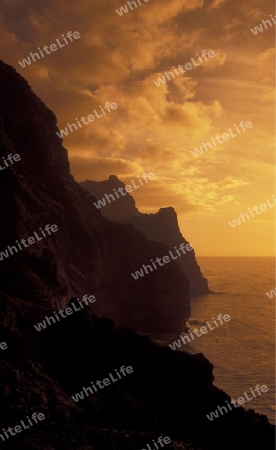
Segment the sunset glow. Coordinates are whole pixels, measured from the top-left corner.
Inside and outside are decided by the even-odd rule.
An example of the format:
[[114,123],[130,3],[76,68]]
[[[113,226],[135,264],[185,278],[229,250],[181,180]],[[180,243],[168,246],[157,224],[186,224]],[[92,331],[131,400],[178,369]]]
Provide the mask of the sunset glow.
[[[157,178],[144,189],[137,189],[133,194],[140,212],[156,212],[160,207],[172,206],[176,210],[181,230],[199,255],[272,256],[275,248],[273,226],[276,208],[270,208],[234,229],[227,223],[275,195],[274,140],[274,82],[273,69],[275,64],[274,25],[255,35],[251,29],[274,14],[265,1],[252,1],[248,6],[239,0],[151,0],[121,16],[115,11],[125,4],[120,0],[84,0],[77,2],[70,0],[42,0],[34,11],[32,0],[4,0],[0,35],[5,61],[26,78],[34,91],[57,116],[59,130],[96,111],[103,116],[64,137],[64,147],[68,150],[72,173],[77,181],[107,179],[112,173],[126,183],[144,172],[153,172]],[[229,139],[196,157],[191,153],[197,148],[236,127],[250,120],[252,127]],[[31,53],[57,42],[56,38],[65,45],[22,68],[19,63]],[[153,81],[177,67],[180,74],[158,86]],[[104,115],[100,110],[108,103],[116,102],[118,109]],[[69,40],[66,36],[69,31],[79,33],[79,38]],[[200,55],[204,52],[214,52],[214,57],[204,58]],[[186,72],[182,74],[178,66],[188,64]]]

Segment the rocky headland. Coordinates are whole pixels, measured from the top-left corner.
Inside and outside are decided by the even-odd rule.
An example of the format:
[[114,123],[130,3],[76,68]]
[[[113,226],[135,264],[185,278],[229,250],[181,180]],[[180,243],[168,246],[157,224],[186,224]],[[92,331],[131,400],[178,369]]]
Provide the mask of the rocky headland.
[[[161,208],[157,213],[147,214],[139,212],[135,204],[134,198],[126,191],[124,196],[109,202],[107,200],[105,206],[101,208],[101,212],[104,217],[117,222],[133,224],[135,228],[141,231],[151,241],[160,242],[166,245],[168,249],[173,249],[182,243],[190,244],[183,236],[178,225],[177,215],[173,207]],[[181,268],[185,276],[189,281],[191,296],[210,293],[208,286],[208,281],[202,274],[196,260],[195,250],[192,250],[183,257],[176,260],[177,263]],[[98,200],[104,198],[106,194],[112,194],[120,188],[125,189],[125,184],[115,176],[111,175],[108,180],[101,181],[99,182],[88,180],[80,184]]]
[[[164,243],[153,242],[131,224],[124,224],[108,220],[93,205],[94,197],[79,186],[71,175],[67,153],[57,135],[56,117],[32,91],[29,84],[11,67],[0,61],[0,131],[1,155],[6,158],[10,154],[19,154],[21,159],[0,172],[0,195],[2,210],[0,222],[0,341],[6,343],[0,351],[1,376],[0,380],[1,406],[0,435],[36,412],[46,416],[42,422],[0,441],[3,448],[26,450],[107,450],[128,449],[141,450],[160,436],[169,436],[172,441],[167,448],[178,450],[273,450],[274,429],[265,416],[239,408],[211,422],[205,415],[230,399],[227,394],[215,387],[212,364],[201,354],[193,355],[161,347],[136,332],[177,333],[182,330],[189,313],[189,283],[181,268],[174,262],[137,282],[131,279],[130,273],[150,258],[167,253],[167,247]],[[66,308],[71,297],[81,297],[85,294],[94,295],[96,302],[40,331],[33,326],[55,311]],[[71,397],[93,381],[102,379],[123,365],[133,367],[134,372],[129,376],[78,402]],[[2,254],[10,246],[33,235],[35,231],[45,229],[46,224],[56,224],[58,231],[7,257]]]

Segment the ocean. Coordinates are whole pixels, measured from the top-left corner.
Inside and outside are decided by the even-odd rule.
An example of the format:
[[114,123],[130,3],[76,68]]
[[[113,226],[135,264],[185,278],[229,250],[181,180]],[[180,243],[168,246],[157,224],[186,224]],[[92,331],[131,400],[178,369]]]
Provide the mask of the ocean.
[[[265,293],[275,288],[275,258],[197,257],[198,263],[204,276],[208,279],[209,287],[213,294],[201,296],[192,299],[192,314],[187,324],[190,329],[199,328],[220,314],[227,314],[231,317],[230,321],[207,333],[184,345],[178,350],[194,353],[202,352],[214,366],[214,384],[229,394],[235,400],[246,392],[251,399],[250,388],[254,389],[256,385],[264,385],[268,386],[268,391],[247,402],[242,406],[246,409],[253,409],[258,413],[265,414],[269,419],[271,423],[275,423],[275,307],[276,296],[270,299]],[[165,340],[160,334],[153,339],[163,345],[168,345],[180,336],[166,336]]]

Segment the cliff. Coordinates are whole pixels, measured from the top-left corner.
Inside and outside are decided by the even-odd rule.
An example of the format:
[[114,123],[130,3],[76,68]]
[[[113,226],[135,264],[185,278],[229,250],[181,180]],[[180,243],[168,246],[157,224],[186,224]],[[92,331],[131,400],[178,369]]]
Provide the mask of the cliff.
[[2,62],[0,68],[1,121],[0,126],[2,156],[19,153],[21,160],[0,171],[0,194],[3,217],[0,223],[0,252],[5,250],[7,246],[33,235],[48,224],[57,224],[58,232],[1,261],[1,292],[11,297],[16,297],[39,308],[63,308],[70,296],[93,294],[98,298],[93,310],[99,315],[112,318],[117,325],[126,325],[140,331],[179,332],[185,327],[185,321],[189,311],[189,294],[188,283],[176,264],[173,263],[136,282],[130,275],[152,258],[165,253],[166,249],[162,244],[149,242],[143,234],[130,225],[111,222],[102,217],[93,204],[94,199],[79,186],[70,173],[67,152],[57,134],[56,117],[31,90],[27,82],[13,69]]
[[[178,224],[177,215],[175,211],[172,207],[162,208],[155,214],[144,214],[138,211],[133,198],[128,192],[124,195],[114,201],[106,202],[105,206],[101,208],[102,215],[117,222],[133,224],[136,228],[145,234],[150,241],[160,242],[166,245],[168,249],[174,249],[174,245],[178,248],[181,243],[190,244],[182,235]],[[209,293],[208,283],[206,278],[202,274],[200,268],[197,263],[194,249],[176,260],[176,262],[181,268],[184,274],[190,282],[190,291],[192,295],[203,294]],[[116,176],[111,175],[108,180],[97,182],[88,180],[79,184],[99,200],[103,198],[106,194],[112,194],[114,189],[125,188],[125,184],[119,180]]]
[[[264,416],[240,408],[210,423],[205,415],[230,398],[213,385],[212,364],[202,355],[191,355],[158,346],[150,340],[125,327],[115,328],[110,319],[96,317],[93,312],[115,318],[119,325],[128,323],[138,329],[161,330],[178,330],[183,326],[187,304],[187,282],[179,267],[172,262],[166,270],[161,269],[138,284],[128,276],[130,271],[166,249],[165,245],[151,242],[132,225],[113,223],[104,218],[93,207],[93,198],[76,183],[70,173],[67,153],[56,136],[56,118],[32,92],[27,83],[10,67],[0,61],[0,137],[2,158],[19,153],[22,160],[0,170],[0,193],[2,209],[0,224],[0,328],[1,342],[6,342],[8,348],[0,350],[0,386],[1,404],[0,437],[3,448],[26,450],[124,450],[145,448],[161,435],[171,437],[170,450],[248,450],[273,450],[273,428]],[[89,310],[85,309],[50,325],[42,331],[36,331],[34,325],[46,315],[68,304],[68,297],[72,294],[81,297],[85,294],[95,294],[97,302]],[[133,374],[76,403],[71,397],[95,380],[103,378],[123,365],[133,367]],[[40,232],[48,223],[58,225],[57,232],[11,255],[5,256],[7,246]],[[6,434],[35,412],[44,414],[44,421],[10,435]]]
[[[127,221],[131,219],[136,216],[141,216],[141,214],[136,207],[134,198],[128,193],[126,193],[125,196],[117,198],[115,196],[115,201],[106,202],[106,206],[104,206],[101,210],[102,215],[107,218],[114,221],[121,222]],[[113,189],[124,188],[125,184],[119,180],[116,176],[110,175],[109,179],[99,182],[88,180],[79,184],[89,192],[97,199],[101,199],[105,194],[109,193],[114,194]]]

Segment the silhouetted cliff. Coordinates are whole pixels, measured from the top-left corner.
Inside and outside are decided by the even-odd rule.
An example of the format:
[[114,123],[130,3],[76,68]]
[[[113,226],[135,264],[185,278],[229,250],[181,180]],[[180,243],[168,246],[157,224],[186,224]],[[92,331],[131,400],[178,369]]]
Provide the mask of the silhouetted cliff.
[[[141,216],[141,214],[136,207],[134,199],[129,193],[125,193],[125,195],[118,198],[114,197],[116,201],[106,201],[106,205],[101,210],[102,215],[108,219],[120,222],[126,221],[131,219],[136,216]],[[113,189],[124,188],[125,184],[119,180],[116,176],[110,175],[109,179],[99,182],[88,180],[79,184],[83,187],[89,192],[97,199],[101,199],[105,194],[109,193],[114,194]]]
[[[189,243],[183,236],[179,228],[176,212],[172,207],[162,208],[155,214],[144,214],[139,212],[135,205],[135,202],[132,196],[126,192],[125,195],[108,203],[106,200],[106,205],[101,208],[102,215],[112,220],[124,223],[131,223],[139,230],[143,232],[151,241],[158,241],[166,245],[168,248],[173,250],[175,245],[178,248],[181,243],[187,244]],[[187,253],[176,260],[190,283],[191,294],[205,294],[209,292],[207,279],[203,277],[200,268],[197,263],[194,250],[187,252]],[[125,188],[125,184],[119,180],[116,176],[112,175],[108,180],[100,182],[96,182],[88,180],[80,184],[99,200],[104,198],[105,194],[114,194],[113,189]]]
[[76,183],[70,173],[67,152],[57,135],[56,117],[31,90],[27,82],[13,69],[2,62],[0,68],[1,121],[0,126],[2,156],[19,153],[22,159],[0,172],[0,194],[3,218],[0,223],[0,252],[22,238],[26,239],[48,224],[57,224],[58,232],[1,261],[1,291],[6,294],[40,306],[57,308],[64,307],[67,297],[94,294],[98,299],[92,310],[100,315],[112,318],[117,325],[126,325],[141,331],[177,332],[183,329],[190,310],[188,283],[176,264],[172,263],[137,281],[132,278],[131,274],[149,260],[166,252],[164,245],[149,242],[144,235],[132,226],[111,222],[102,217],[93,204],[93,198]]
[[[20,154],[22,160],[0,170],[0,193],[2,212],[0,223],[0,340],[7,343],[7,349],[0,349],[0,390],[1,402],[0,437],[3,448],[26,450],[128,450],[140,450],[160,436],[169,436],[172,442],[167,450],[248,450],[273,450],[273,428],[264,416],[240,408],[212,422],[205,415],[230,398],[213,385],[212,364],[202,355],[191,355],[155,345],[151,340],[127,328],[116,329],[110,319],[97,318],[86,310],[81,310],[52,324],[38,332],[33,325],[55,310],[67,306],[70,293],[80,297],[84,294],[95,294],[96,300],[89,311],[115,318],[117,323],[157,331],[176,331],[184,325],[188,301],[187,282],[179,267],[174,262],[137,282],[127,276],[149,258],[164,254],[166,246],[151,242],[132,225],[124,225],[108,221],[93,207],[93,198],[78,185],[70,174],[67,154],[56,135],[56,118],[32,92],[27,83],[10,67],[0,61],[0,130],[1,156]],[[94,381],[102,379],[122,366],[133,366],[134,373],[77,402],[72,397]],[[48,224],[56,224],[59,231],[25,247],[10,252],[6,248],[41,231]],[[13,429],[34,412],[44,414],[44,421],[7,437],[5,430]]]

